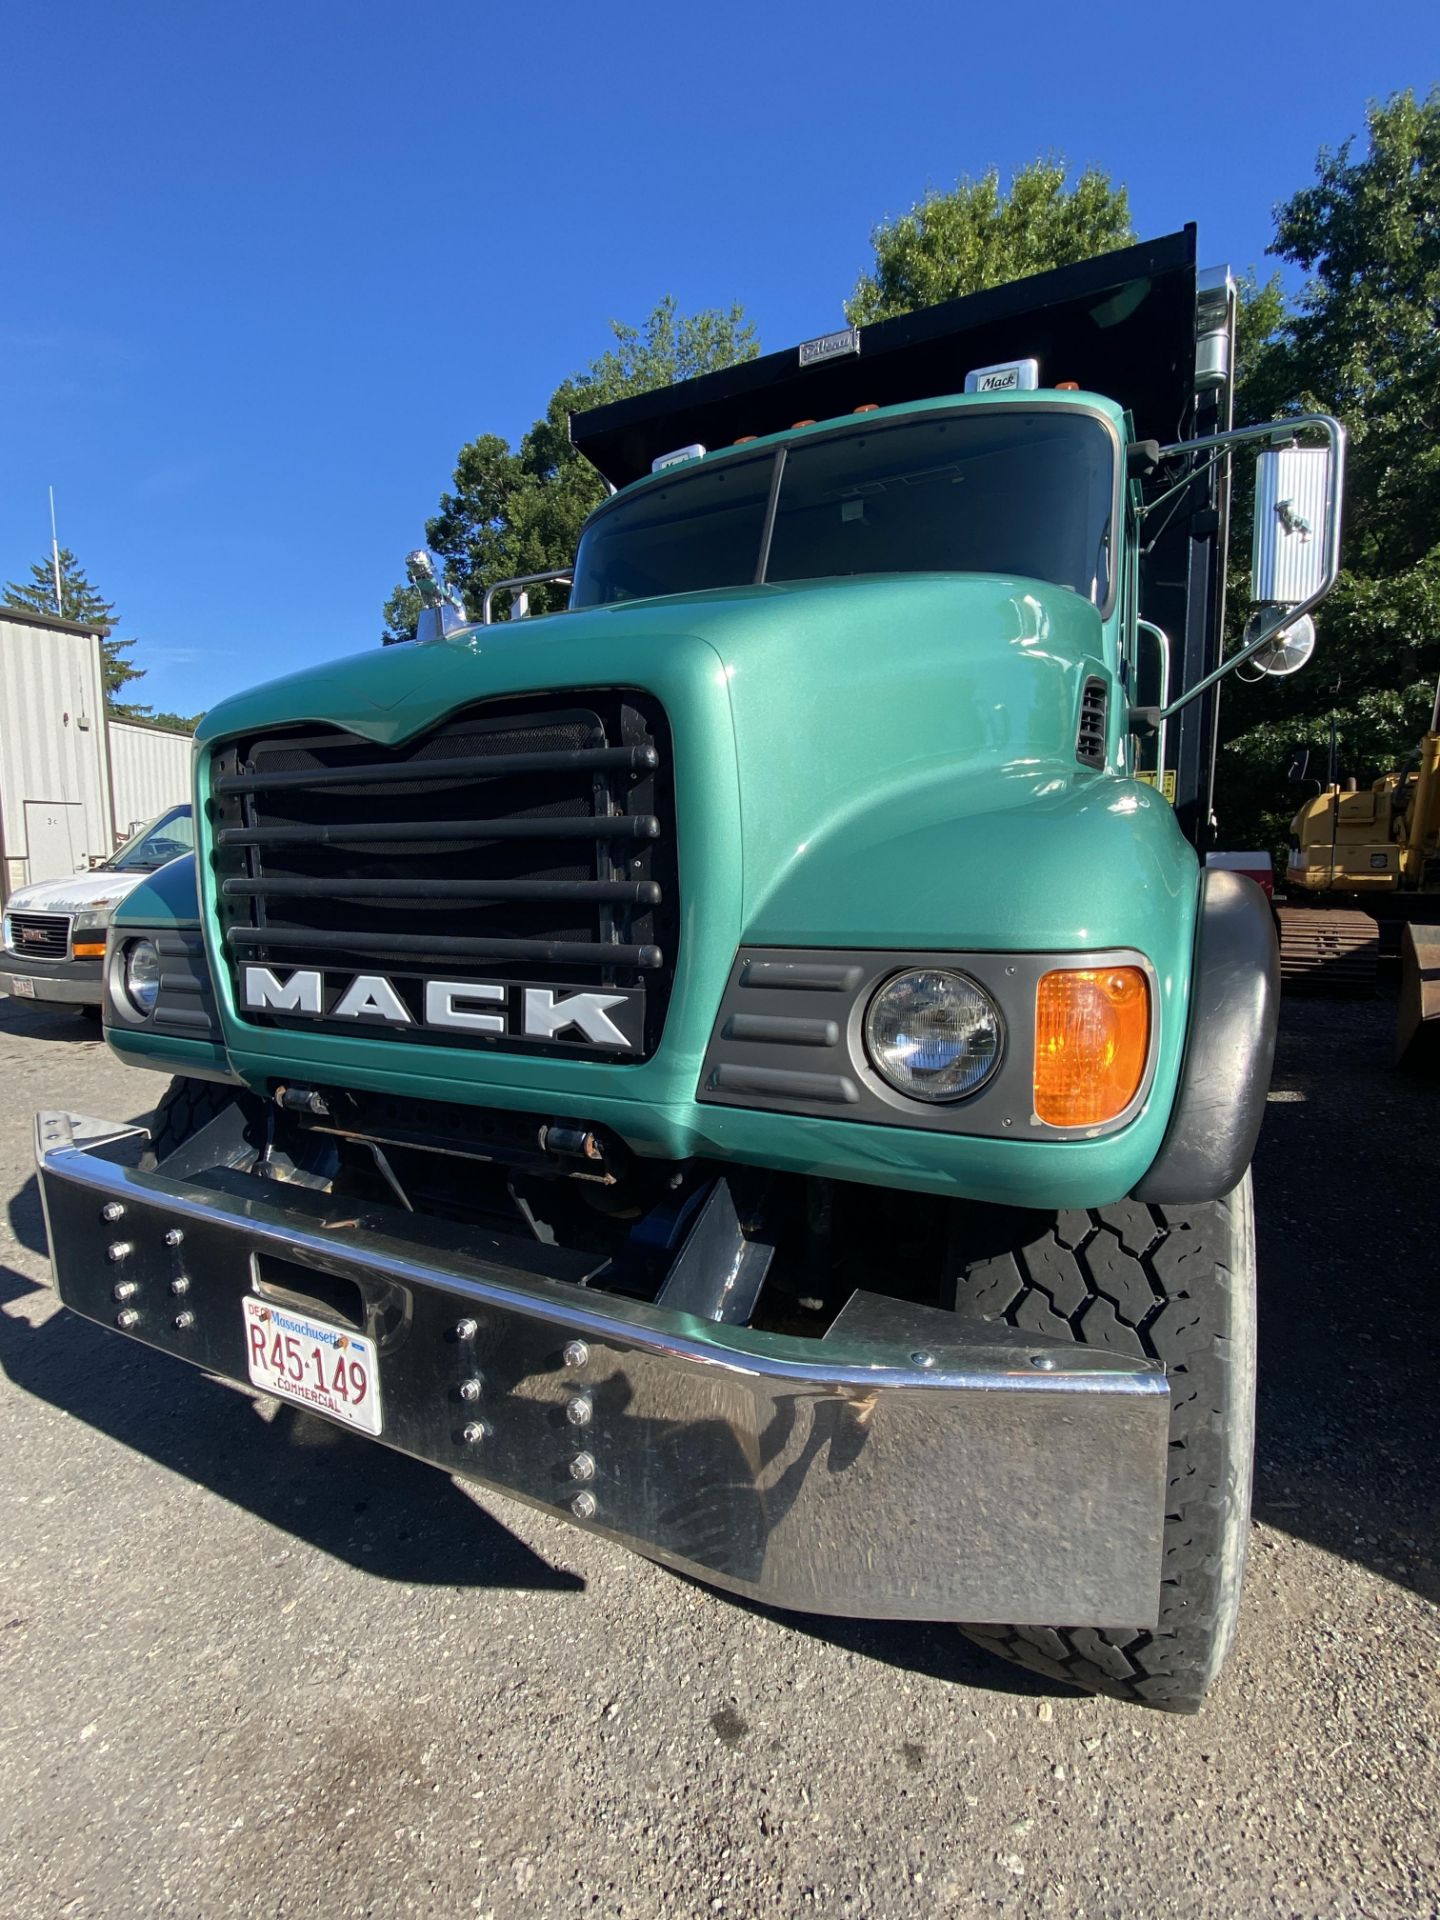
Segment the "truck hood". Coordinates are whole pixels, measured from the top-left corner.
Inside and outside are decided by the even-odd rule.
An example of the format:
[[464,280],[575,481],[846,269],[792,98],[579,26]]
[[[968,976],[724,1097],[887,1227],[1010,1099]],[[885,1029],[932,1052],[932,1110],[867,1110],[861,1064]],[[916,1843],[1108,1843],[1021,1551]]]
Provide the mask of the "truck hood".
[[[1075,759],[1080,692],[1092,676],[1111,688],[1098,613],[1075,593],[1036,581],[995,576],[925,574],[755,587],[630,603],[466,630],[438,641],[368,652],[237,697],[210,712],[201,741],[292,721],[325,720],[382,743],[398,743],[478,698],[589,685],[643,685],[663,699],[673,726],[687,892],[704,872],[714,909],[725,894],[733,936],[771,943],[999,945],[1027,931],[1023,944],[1100,944],[1127,915],[1122,902],[1097,915],[1094,864],[1115,839],[1155,830],[1184,852],[1168,810],[1143,787],[1094,774]],[[1082,831],[1056,834],[1061,819],[1081,821]]]
[[82,910],[92,910],[117,903],[150,876],[142,871],[128,872],[94,871],[36,883],[16,889],[6,899],[5,912],[73,914]]

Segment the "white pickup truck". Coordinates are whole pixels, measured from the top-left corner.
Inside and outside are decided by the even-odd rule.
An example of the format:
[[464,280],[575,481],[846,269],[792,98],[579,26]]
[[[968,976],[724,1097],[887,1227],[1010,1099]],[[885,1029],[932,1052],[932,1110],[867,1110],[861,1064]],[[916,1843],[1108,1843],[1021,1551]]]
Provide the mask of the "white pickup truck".
[[6,899],[3,917],[3,948],[0,952],[0,992],[17,998],[99,1009],[102,999],[102,974],[109,920],[115,907],[147,874],[194,849],[192,808],[187,804],[169,809],[128,839],[111,857],[92,870],[18,888]]

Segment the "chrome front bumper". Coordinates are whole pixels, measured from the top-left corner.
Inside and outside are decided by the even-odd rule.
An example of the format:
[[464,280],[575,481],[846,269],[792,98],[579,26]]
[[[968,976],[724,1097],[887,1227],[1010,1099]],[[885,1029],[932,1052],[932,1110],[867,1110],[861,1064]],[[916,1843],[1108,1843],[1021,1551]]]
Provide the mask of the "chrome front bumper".
[[[396,1211],[367,1208],[242,1174],[184,1171],[186,1149],[157,1174],[137,1170],[142,1129],[52,1112],[37,1117],[37,1157],[57,1291],[66,1305],[93,1320],[211,1371],[247,1384],[241,1296],[315,1276],[315,1312],[340,1295],[363,1301],[364,1331],[377,1340],[386,1444],[566,1518],[684,1572],[772,1605],[846,1616],[1146,1627],[1158,1607],[1169,1407],[1165,1376],[1152,1366],[856,1293],[823,1339],[803,1339],[711,1322],[583,1287],[544,1271],[551,1249],[505,1240],[478,1259],[455,1230]],[[584,1484],[571,1471],[580,1451],[595,1464]],[[479,1377],[479,1404],[461,1400],[461,1382]]]

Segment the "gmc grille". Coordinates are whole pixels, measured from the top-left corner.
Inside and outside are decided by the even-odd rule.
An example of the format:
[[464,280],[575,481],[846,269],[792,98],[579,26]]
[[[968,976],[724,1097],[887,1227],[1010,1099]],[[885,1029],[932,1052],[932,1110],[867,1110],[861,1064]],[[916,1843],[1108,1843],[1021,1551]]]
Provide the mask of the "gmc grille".
[[[397,748],[383,748],[335,727],[305,726],[223,743],[210,762],[216,910],[233,982],[242,964],[385,975],[418,1022],[412,1027],[364,1026],[364,1037],[525,1052],[554,1051],[545,1041],[428,1029],[420,1024],[424,981],[439,974],[573,989],[642,988],[645,1007],[643,1058],[658,1044],[675,969],[679,920],[670,734],[658,701],[638,691],[588,691],[486,703]],[[356,1033],[355,1024],[278,1010],[244,1016],[264,1026]]]
[[41,959],[66,960],[69,952],[70,916],[16,912],[8,916],[10,924],[10,949],[17,954]]

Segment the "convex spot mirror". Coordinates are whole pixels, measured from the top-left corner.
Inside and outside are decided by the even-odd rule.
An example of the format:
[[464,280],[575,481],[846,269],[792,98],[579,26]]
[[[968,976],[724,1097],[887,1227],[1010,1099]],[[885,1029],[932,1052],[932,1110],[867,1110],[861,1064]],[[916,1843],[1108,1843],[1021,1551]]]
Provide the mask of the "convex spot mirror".
[[[1317,637],[1314,621],[1306,614],[1271,634],[1250,658],[1248,665],[1259,673],[1277,677],[1283,677],[1296,673],[1308,663],[1315,649]],[[1256,613],[1247,625],[1244,638],[1247,645],[1256,638],[1272,621],[1266,613]]]

